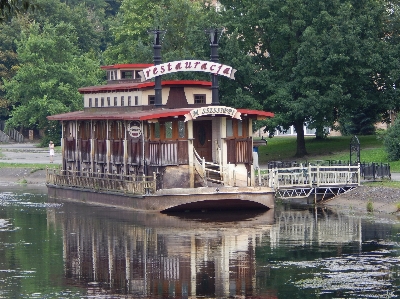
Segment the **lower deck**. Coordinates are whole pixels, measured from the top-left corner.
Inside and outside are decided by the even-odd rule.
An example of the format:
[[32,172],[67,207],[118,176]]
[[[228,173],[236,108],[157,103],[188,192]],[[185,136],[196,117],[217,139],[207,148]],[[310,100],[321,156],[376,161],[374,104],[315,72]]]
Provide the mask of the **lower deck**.
[[267,187],[214,187],[192,188],[180,188],[159,190],[154,193],[144,194],[121,193],[110,191],[101,191],[89,188],[80,188],[48,184],[48,197],[56,202],[69,201],[98,205],[145,211],[163,212],[186,211],[225,210],[238,210],[249,209],[266,210],[274,208],[274,193],[272,189]]

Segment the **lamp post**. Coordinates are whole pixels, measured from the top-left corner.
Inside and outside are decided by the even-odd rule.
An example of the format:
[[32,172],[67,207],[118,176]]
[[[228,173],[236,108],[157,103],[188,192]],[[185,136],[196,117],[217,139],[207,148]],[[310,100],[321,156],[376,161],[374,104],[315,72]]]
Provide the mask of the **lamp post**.
[[[154,54],[154,65],[158,65],[162,63],[161,52],[161,42],[162,40],[161,35],[165,33],[166,32],[162,30],[158,29],[149,31],[149,33],[155,34],[154,35],[154,42],[153,46]],[[156,108],[158,108],[162,107],[162,91],[161,80],[161,76],[156,76],[155,79],[155,100],[154,104]]]
[[[211,50],[211,62],[215,62],[217,63],[219,62],[218,51],[218,44],[220,37],[223,32],[223,30],[215,29],[210,29],[205,32],[209,34],[209,38]],[[216,74],[211,74],[212,88],[211,86],[212,94],[212,105],[219,105],[219,94],[218,89],[219,91],[218,80],[218,75]],[[220,35],[217,34],[220,33]]]

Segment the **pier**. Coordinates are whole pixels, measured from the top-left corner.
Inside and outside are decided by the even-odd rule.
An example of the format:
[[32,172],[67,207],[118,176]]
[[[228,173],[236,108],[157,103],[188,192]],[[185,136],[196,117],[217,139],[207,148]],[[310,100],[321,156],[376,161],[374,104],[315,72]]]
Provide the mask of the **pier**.
[[314,203],[321,200],[327,199],[351,190],[359,186],[361,182],[361,170],[360,165],[337,166],[313,165],[309,164],[307,167],[303,165],[285,168],[259,169],[257,171],[258,182],[260,186],[267,186],[273,189],[276,197],[288,199],[291,198],[307,198],[314,197]]

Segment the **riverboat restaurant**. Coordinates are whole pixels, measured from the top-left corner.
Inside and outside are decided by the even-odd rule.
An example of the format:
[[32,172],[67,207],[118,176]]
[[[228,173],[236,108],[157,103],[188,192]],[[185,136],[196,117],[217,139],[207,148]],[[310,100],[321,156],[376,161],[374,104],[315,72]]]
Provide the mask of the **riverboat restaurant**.
[[80,88],[79,92],[83,94],[84,110],[47,117],[48,119],[62,121],[62,170],[85,176],[97,176],[101,174],[142,175],[157,174],[158,188],[193,188],[217,183],[227,186],[254,186],[252,120],[273,117],[272,113],[262,111],[221,106],[217,103],[212,103],[212,85],[210,81],[179,80],[161,81],[161,105],[155,103],[156,85],[148,77],[159,72],[177,70],[184,67],[205,71],[209,64],[210,72],[218,68],[221,74],[231,76],[229,66],[201,61],[179,61],[162,65],[144,64],[120,64],[101,67],[107,72],[107,85]]

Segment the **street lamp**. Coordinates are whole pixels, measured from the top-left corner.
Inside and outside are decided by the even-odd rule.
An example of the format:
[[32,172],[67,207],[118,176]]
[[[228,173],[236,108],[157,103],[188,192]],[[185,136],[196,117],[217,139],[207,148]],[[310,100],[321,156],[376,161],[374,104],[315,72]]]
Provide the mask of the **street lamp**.
[[[158,65],[162,63],[161,52],[161,44],[166,31],[164,30],[160,30],[159,28],[154,30],[148,30],[149,35],[150,33],[154,35],[154,42],[153,46],[154,54],[154,65]],[[162,107],[162,91],[161,80],[161,76],[156,76],[155,79],[155,100],[154,104],[156,108],[158,108]]]
[[[219,62],[218,53],[218,43],[224,31],[224,29],[220,29],[214,28],[216,29],[209,29],[204,31],[209,34],[209,38],[211,50],[211,54],[210,58],[211,62],[215,62],[217,63]],[[216,74],[211,74],[212,88],[211,86],[212,94],[212,105],[219,105],[219,96],[218,89],[219,91],[218,80],[218,75]]]

